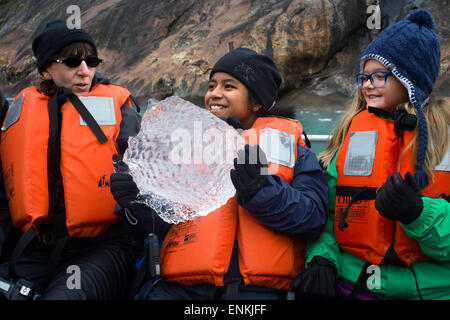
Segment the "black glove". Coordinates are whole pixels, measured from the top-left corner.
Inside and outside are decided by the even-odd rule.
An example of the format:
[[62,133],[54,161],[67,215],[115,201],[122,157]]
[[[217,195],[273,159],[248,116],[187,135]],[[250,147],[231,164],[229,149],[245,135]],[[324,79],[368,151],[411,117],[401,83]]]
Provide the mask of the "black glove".
[[266,155],[259,145],[253,146],[246,144],[243,150],[239,150],[237,158],[234,159],[234,168],[230,172],[232,182],[238,194],[244,201],[248,200],[263,187],[267,178],[267,168],[268,168]]
[[391,220],[397,220],[404,224],[409,224],[419,217],[423,209],[423,203],[420,191],[413,176],[410,172],[406,172],[404,181],[398,172],[396,172],[388,177],[386,182],[378,189],[375,202],[375,207],[381,215]]
[[235,129],[242,129],[242,127],[238,118],[234,117],[224,118],[226,117],[218,117],[222,120],[226,122]]
[[337,297],[336,287],[337,269],[334,263],[320,256],[316,256],[310,261],[309,268],[299,274],[291,283],[291,289],[296,293],[296,299],[302,298],[305,299],[333,299]]
[[111,174],[110,179],[110,189],[113,196],[117,203],[123,208],[128,208],[132,201],[136,200],[139,190],[131,175],[128,172],[128,166],[122,161],[122,157],[118,154],[114,154],[113,157],[114,163],[114,167],[116,172]]

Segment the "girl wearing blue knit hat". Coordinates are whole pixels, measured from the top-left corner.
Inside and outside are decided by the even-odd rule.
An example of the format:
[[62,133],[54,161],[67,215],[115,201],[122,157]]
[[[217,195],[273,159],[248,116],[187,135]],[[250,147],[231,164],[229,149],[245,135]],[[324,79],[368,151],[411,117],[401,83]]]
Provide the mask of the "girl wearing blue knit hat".
[[357,76],[358,87],[353,104],[343,116],[327,148],[319,157],[326,170],[329,187],[330,218],[320,238],[307,246],[307,269],[291,283],[298,294],[311,298],[390,299],[450,299],[450,183],[449,143],[450,105],[446,99],[429,99],[439,73],[440,59],[440,45],[435,33],[432,15],[424,10],[417,10],[406,19],[387,28],[367,47],[360,61],[360,72]]

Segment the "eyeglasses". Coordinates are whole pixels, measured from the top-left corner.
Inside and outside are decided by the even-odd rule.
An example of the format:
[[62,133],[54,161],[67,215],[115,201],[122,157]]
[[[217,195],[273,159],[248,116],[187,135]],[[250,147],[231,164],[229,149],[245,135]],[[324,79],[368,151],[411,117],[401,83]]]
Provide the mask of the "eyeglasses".
[[368,74],[361,73],[357,74],[356,78],[358,87],[362,90],[364,83],[369,79],[373,87],[378,88],[383,88],[385,85],[388,77],[394,75],[390,72],[382,71],[377,71],[368,75]]
[[96,67],[101,63],[104,61],[95,56],[91,56],[83,59],[79,57],[75,56],[70,56],[63,60],[60,59],[52,60],[52,62],[62,63],[66,65],[67,67],[72,68],[78,67],[82,62],[83,61],[85,61],[87,66],[92,68]]

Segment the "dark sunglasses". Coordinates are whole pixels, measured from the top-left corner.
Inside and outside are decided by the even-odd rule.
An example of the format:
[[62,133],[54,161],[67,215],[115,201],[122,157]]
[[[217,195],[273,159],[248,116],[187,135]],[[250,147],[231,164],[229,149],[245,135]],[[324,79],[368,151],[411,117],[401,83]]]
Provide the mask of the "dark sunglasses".
[[101,63],[104,61],[95,56],[91,56],[84,59],[81,58],[76,56],[70,56],[63,60],[60,59],[52,60],[52,62],[62,63],[66,65],[67,67],[72,68],[78,67],[81,63],[83,61],[85,61],[87,66],[92,68],[96,67]]

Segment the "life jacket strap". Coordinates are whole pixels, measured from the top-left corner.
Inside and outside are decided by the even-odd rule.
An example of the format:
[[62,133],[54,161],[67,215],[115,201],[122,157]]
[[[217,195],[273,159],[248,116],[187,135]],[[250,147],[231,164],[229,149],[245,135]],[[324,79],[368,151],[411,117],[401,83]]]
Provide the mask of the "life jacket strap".
[[420,300],[423,300],[423,296],[422,295],[419,287],[417,277],[413,266],[412,264],[409,268],[412,273],[414,277],[416,286],[416,290],[418,294]]
[[394,131],[398,137],[400,135],[400,131],[405,130],[410,131],[415,129],[417,125],[417,115],[407,113],[406,110],[399,110],[392,112],[392,113],[382,109],[372,107],[368,107],[368,111],[381,117],[389,119],[394,120]]
[[43,282],[42,283],[42,288],[46,288],[55,272],[56,271],[62,255],[62,253],[70,237],[68,235],[55,241],[55,247],[52,251],[47,267],[47,271]]
[[31,227],[21,236],[14,249],[11,255],[11,257],[8,265],[8,269],[9,277],[13,279],[17,280],[19,277],[16,270],[16,264],[18,259],[31,242],[37,235],[37,234],[36,230],[32,227]]
[[446,194],[442,192],[443,193],[439,193],[435,198],[440,198],[444,199],[448,202],[450,202],[450,194],[448,195],[446,195]]
[[303,128],[303,132],[304,140],[305,144],[308,149],[311,149],[311,143],[307,135],[307,134]]
[[343,212],[342,208],[339,215],[339,222],[338,226],[341,231],[343,231],[349,226],[345,221],[348,215],[349,210],[354,203],[361,200],[374,200],[376,197],[376,192],[378,188],[374,187],[358,187],[340,186],[336,186],[336,196],[351,196],[351,199]]
[[[11,258],[9,262],[8,269],[9,277],[17,281],[21,276],[17,273],[16,266],[18,260],[22,255],[31,242],[36,238],[38,234],[36,230],[32,226],[22,235],[12,253]],[[62,252],[66,244],[70,237],[68,235],[59,239],[54,242],[55,246],[53,249],[49,259],[48,265],[44,279],[40,287],[45,288],[50,281],[52,276],[56,270],[58,266]]]
[[241,286],[242,282],[242,277],[238,277],[230,280],[233,280],[226,284],[225,299],[228,300],[235,300],[237,296],[239,291],[239,287]]
[[97,138],[100,143],[102,144],[106,142],[108,140],[106,136],[101,128],[95,119],[88,110],[78,97],[75,95],[70,95],[69,99],[77,111],[86,123]]
[[239,271],[238,254],[238,244],[237,239],[235,236],[229,267],[226,274],[224,275],[225,295],[225,300],[235,300],[237,296],[240,287],[243,283],[243,278]]
[[365,291],[364,286],[366,283],[370,275],[371,274],[367,272],[368,267],[372,264],[366,263],[362,269],[355,284],[354,285],[352,292],[345,298],[350,300],[354,300],[359,292],[364,291]]

